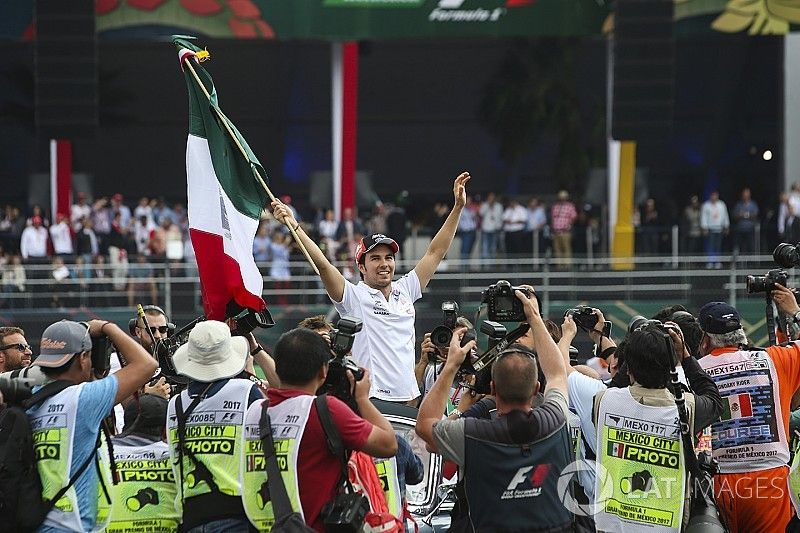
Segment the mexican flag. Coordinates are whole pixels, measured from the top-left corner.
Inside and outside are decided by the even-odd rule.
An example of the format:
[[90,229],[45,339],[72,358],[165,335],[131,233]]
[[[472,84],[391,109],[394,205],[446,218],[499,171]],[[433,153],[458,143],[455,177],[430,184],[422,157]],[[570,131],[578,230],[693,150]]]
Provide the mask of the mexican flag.
[[[263,278],[255,263],[252,251],[253,243],[262,211],[268,203],[267,194],[253,175],[256,168],[266,180],[266,173],[240,133],[221,111],[212,79],[194,58],[203,51],[184,37],[174,36],[173,43],[177,46],[179,59],[187,83],[189,99],[189,130],[186,153],[188,212],[190,235],[198,266],[205,315],[207,319],[222,320],[226,319],[226,308],[231,300],[242,307],[260,311],[266,307],[262,297]],[[210,98],[204,92],[184,61],[190,61]],[[226,123],[246,152],[246,158],[229,133]]]
[[723,408],[724,410],[721,416],[721,420],[733,420],[741,418],[745,418],[753,416],[753,413],[750,394],[748,393],[741,394],[728,396],[723,403]]
[[624,444],[615,442],[608,442],[608,455],[612,457],[624,457],[625,446]]

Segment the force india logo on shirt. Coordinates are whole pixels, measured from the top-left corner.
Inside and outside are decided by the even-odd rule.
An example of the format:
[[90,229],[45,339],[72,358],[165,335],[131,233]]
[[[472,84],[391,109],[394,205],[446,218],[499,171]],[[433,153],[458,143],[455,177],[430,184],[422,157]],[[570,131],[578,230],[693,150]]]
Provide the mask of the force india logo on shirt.
[[[428,19],[431,22],[497,22],[502,17],[507,14],[509,8],[523,7],[533,3],[535,0],[505,0],[501,2],[485,0],[481,2],[482,6],[471,8],[465,8],[464,4],[469,0],[439,0],[437,7],[430,12]],[[486,4],[495,4],[493,7]]]
[[544,482],[551,468],[551,464],[541,464],[534,466],[528,466],[519,468],[509,483],[506,489],[501,496],[501,500],[529,498],[540,496],[542,489],[541,487]]

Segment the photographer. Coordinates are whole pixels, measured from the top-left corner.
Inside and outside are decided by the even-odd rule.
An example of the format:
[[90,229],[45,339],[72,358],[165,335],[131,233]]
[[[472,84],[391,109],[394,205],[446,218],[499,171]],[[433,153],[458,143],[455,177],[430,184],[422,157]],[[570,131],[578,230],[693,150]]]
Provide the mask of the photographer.
[[165,533],[178,531],[180,516],[175,507],[177,488],[169,460],[169,446],[164,440],[168,402],[164,397],[144,393],[137,400],[128,402],[124,410],[124,434],[112,439],[114,455],[119,482],[111,488],[112,500],[111,521],[106,533],[126,533],[151,530]]
[[[747,349],[748,340],[742,328],[738,311],[725,302],[711,302],[702,307],[699,314],[700,326],[704,333],[700,346],[700,365],[709,372],[724,394],[722,419],[712,425],[713,456],[719,461],[719,472],[714,481],[715,495],[732,533],[746,531],[783,531],[792,516],[792,508],[787,484],[789,453],[788,433],[791,398],[800,385],[800,343],[794,341],[787,346],[771,346],[764,349]],[[791,317],[800,313],[794,294],[784,286],[776,284],[771,296],[782,313]]]
[[515,290],[515,296],[523,303],[524,313],[532,330],[542,368],[548,384],[541,407],[531,408],[531,401],[539,389],[535,356],[523,345],[512,345],[500,354],[493,364],[491,386],[497,402],[497,418],[491,420],[471,418],[452,420],[440,420],[450,384],[469,351],[474,345],[474,340],[461,347],[459,342],[466,329],[461,328],[453,335],[448,357],[439,379],[421,405],[415,430],[432,451],[459,464],[465,484],[471,522],[476,532],[509,531],[572,531],[572,517],[557,498],[556,482],[559,474],[572,459],[567,426],[566,373],[558,348],[548,332],[540,315],[536,298]]
[[[37,463],[45,500],[53,498],[62,487],[70,487],[47,516],[40,531],[90,531],[103,525],[97,522],[109,511],[99,506],[111,505],[104,496],[111,489],[108,450],[100,445],[100,425],[113,406],[133,394],[151,377],[157,365],[144,349],[115,324],[101,320],[91,320],[88,325],[64,320],[50,325],[42,334],[40,353],[33,363],[54,382],[35,391],[28,414],[39,459]],[[92,341],[106,334],[129,363],[116,374],[93,380]],[[47,449],[62,450],[54,455],[45,453]],[[63,390],[53,395],[48,395],[59,388]],[[101,482],[106,490],[101,491]]]
[[21,328],[6,326],[0,328],[0,373],[21,369],[31,364],[31,360],[32,352],[31,347],[26,341],[24,332]]
[[370,395],[382,400],[407,403],[420,395],[414,376],[415,346],[415,315],[414,302],[422,297],[422,290],[427,286],[453,240],[461,213],[466,203],[466,184],[471,177],[465,171],[455,179],[453,187],[454,206],[441,228],[433,238],[426,252],[411,272],[396,281],[392,281],[395,271],[395,255],[399,249],[398,243],[383,234],[373,234],[362,239],[356,250],[355,257],[362,280],[357,286],[347,281],[297,222],[287,206],[276,200],[272,202],[275,218],[296,230],[301,240],[319,271],[322,281],[329,296],[340,315],[352,316],[363,321],[363,333],[357,337],[353,350],[354,358],[358,364],[371,372],[374,381]]
[[243,452],[241,439],[244,416],[250,404],[263,398],[258,385],[247,379],[242,379],[249,352],[248,340],[241,336],[232,336],[229,325],[219,321],[207,320],[198,323],[189,333],[188,342],[177,349],[172,359],[177,373],[190,378],[187,389],[171,398],[169,402],[167,432],[172,469],[178,488],[178,505],[182,506],[183,522],[181,530],[188,533],[197,533],[205,531],[248,531],[248,525],[241,499],[240,471]]
[[[597,431],[594,449],[607,476],[596,478],[595,501],[600,509],[594,520],[599,531],[641,531],[644,526],[663,520],[664,531],[680,531],[689,517],[689,474],[682,442],[678,408],[670,386],[672,370],[680,358],[694,391],[684,395],[690,435],[695,434],[718,417],[721,411],[721,400],[716,388],[685,348],[678,328],[674,324],[649,321],[627,335],[624,354],[631,385],[624,388],[610,388],[595,394],[593,408],[593,421]],[[613,483],[607,484],[609,476]]]
[[[424,334],[420,350],[420,359],[415,366],[415,375],[423,397],[428,393],[438,378],[449,351],[449,346],[442,347],[434,344],[431,339],[431,332]],[[457,378],[451,386],[449,400],[444,414],[452,412],[459,404],[462,388]],[[473,328],[471,322],[464,317],[456,317],[456,327]]]
[[[283,455],[287,459],[284,481],[293,508],[300,510],[307,524],[320,532],[324,531],[322,508],[335,498],[342,484],[340,459],[332,454],[327,445],[316,402],[316,393],[326,380],[332,348],[321,335],[309,329],[297,328],[282,335],[275,347],[276,371],[281,383],[281,388],[271,388],[268,393],[269,409],[276,449],[288,450]],[[330,395],[322,396],[345,449],[362,451],[375,457],[391,457],[398,451],[395,433],[391,425],[369,400],[370,380],[369,372],[365,371],[361,381],[351,381],[354,399],[362,416],[357,415],[341,400]],[[271,519],[272,510],[258,505],[255,498],[267,477],[263,476],[247,476],[243,487],[244,503],[247,514],[253,524]],[[260,402],[251,406],[247,416],[248,420],[259,418],[262,406]],[[348,376],[353,379],[348,369]]]

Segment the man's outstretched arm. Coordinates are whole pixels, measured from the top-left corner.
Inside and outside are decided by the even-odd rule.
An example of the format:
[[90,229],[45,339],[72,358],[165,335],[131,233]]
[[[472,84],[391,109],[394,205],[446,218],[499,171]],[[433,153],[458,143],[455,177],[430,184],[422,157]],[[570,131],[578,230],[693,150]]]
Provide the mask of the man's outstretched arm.
[[465,187],[470,178],[469,172],[464,172],[455,179],[453,188],[454,196],[454,205],[446,220],[432,240],[425,254],[414,268],[420,283],[420,288],[425,288],[429,282],[450,246],[455,235],[461,213],[466,203],[466,191]]
[[290,209],[284,204],[277,199],[272,201],[273,216],[279,221],[291,228],[296,230],[298,236],[308,252],[314,264],[320,272],[320,276],[327,293],[336,302],[341,302],[343,298],[346,280],[337,269],[330,263],[325,255],[294,218]]

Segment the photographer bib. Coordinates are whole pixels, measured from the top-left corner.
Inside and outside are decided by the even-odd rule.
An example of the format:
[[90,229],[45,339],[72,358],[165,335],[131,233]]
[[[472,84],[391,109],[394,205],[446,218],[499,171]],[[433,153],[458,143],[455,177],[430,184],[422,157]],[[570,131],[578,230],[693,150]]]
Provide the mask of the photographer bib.
[[[29,413],[37,467],[42,484],[42,495],[45,500],[53,498],[61,488],[69,483],[73,459],[73,447],[79,396],[84,384],[67,387],[60,393],[42,402],[40,406]],[[74,531],[83,531],[75,484],[67,490],[64,496],[57,501],[42,525]],[[101,531],[106,527],[109,516],[109,506],[102,483],[109,489],[112,485],[107,449],[104,442],[91,461],[96,464],[87,466],[98,470],[103,479],[98,479],[98,501],[94,531]]]
[[[247,379],[231,379],[213,396],[203,399],[189,415],[186,424],[185,447],[194,454],[198,461],[197,465],[193,462],[188,453],[182,453],[183,471],[183,479],[181,479],[181,469],[177,461],[179,456],[178,445],[178,423],[176,413],[176,397],[170,401],[167,415],[168,439],[171,452],[173,473],[182,485],[184,499],[213,492],[207,478],[211,477],[218,487],[220,492],[229,496],[239,496],[241,492],[239,473],[242,449],[240,438],[249,396],[253,384]],[[179,395],[184,409],[193,402],[186,390]]]
[[106,532],[111,533],[137,533],[145,531],[149,533],[172,533],[177,531],[181,518],[175,507],[175,501],[177,490],[169,459],[169,446],[160,440],[146,445],[137,446],[115,445],[114,451],[119,481],[112,489],[113,503],[111,514],[111,522]]
[[[686,476],[677,406],[660,407],[642,405],[631,394],[628,388],[605,390],[597,410],[597,453],[600,464],[609,474],[605,476],[598,475],[595,487],[595,500],[599,513],[594,517],[598,530],[618,532],[636,532],[647,531],[663,533],[679,532],[682,525],[686,492]],[[608,477],[614,481],[609,495],[608,486],[601,486]]]
[[[270,499],[266,471],[266,462],[260,437],[260,421],[263,401],[252,403],[246,414],[243,436],[243,450],[241,470],[243,477],[243,488],[242,499],[245,512],[251,523],[260,531],[270,531],[275,521],[272,505]],[[303,515],[303,511],[300,503],[297,473],[297,464],[300,443],[303,436],[315,396],[311,395],[304,395],[287,399],[275,406],[269,405],[268,412],[270,417],[276,456],[283,482],[293,510]]]
[[707,355],[699,360],[701,367],[711,376],[718,388],[723,402],[723,412],[719,421],[712,424],[712,438],[713,456],[718,459],[720,473],[739,473],[770,469],[786,465],[790,459],[789,447],[780,407],[779,383],[773,362],[766,352],[733,351],[717,355]]

